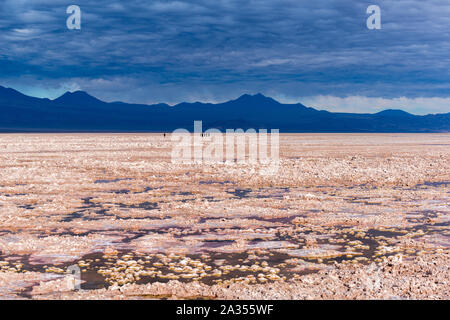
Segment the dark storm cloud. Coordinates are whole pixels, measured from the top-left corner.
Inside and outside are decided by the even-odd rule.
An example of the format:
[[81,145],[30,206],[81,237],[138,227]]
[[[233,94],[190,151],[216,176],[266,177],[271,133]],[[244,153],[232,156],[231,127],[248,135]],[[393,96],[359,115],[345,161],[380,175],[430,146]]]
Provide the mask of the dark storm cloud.
[[[0,84],[9,85],[41,95],[56,95],[67,89],[84,89],[108,101],[117,100],[144,102],[194,100],[225,100],[246,92],[259,92],[287,99],[316,96],[357,96],[391,98],[404,96],[412,99],[420,97],[450,97],[450,6],[447,0],[420,1],[416,0],[349,1],[317,0],[231,0],[147,1],[139,0],[117,1],[46,0],[42,1],[7,0],[0,3]],[[82,12],[82,30],[72,32],[66,28],[66,7],[72,4],[80,5]],[[371,4],[380,5],[382,12],[382,30],[367,30],[366,25],[366,8]]]

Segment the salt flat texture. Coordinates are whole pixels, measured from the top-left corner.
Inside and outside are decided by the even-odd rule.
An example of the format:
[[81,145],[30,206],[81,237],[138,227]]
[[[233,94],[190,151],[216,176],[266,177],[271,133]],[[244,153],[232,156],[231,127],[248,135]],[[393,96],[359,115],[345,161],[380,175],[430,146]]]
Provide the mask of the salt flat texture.
[[[171,163],[172,141],[161,134],[0,134],[0,297],[4,299],[102,298],[121,299],[164,298],[329,299],[408,298],[449,299],[450,208],[450,134],[288,134],[280,136],[280,167],[275,175],[260,174],[258,164],[229,165],[219,164],[184,165]],[[82,291],[73,291],[67,280],[66,270],[71,264],[81,267]]]

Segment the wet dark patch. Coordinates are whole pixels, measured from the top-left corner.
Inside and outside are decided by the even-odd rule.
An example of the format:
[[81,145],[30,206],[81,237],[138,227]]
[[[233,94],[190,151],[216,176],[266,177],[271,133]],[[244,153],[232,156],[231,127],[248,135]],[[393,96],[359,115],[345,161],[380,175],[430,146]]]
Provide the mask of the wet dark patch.
[[224,181],[218,181],[208,180],[206,181],[199,181],[199,184],[202,185],[208,185],[217,184],[221,185],[230,184],[234,184],[233,182],[228,180]]
[[366,234],[371,237],[378,237],[395,238],[401,236],[405,235],[404,234],[403,232],[386,230],[371,229],[367,231]]
[[83,202],[83,203],[85,206],[81,208],[96,208],[101,207],[101,205],[93,202],[91,200],[95,197],[85,197],[87,198],[82,198]]
[[193,193],[191,192],[179,192],[181,193],[177,193],[177,195],[186,196],[193,195]]
[[142,191],[137,191],[132,193],[135,194],[148,193],[150,191],[155,190],[162,189],[162,187],[157,188],[149,187],[145,187]]
[[202,248],[217,248],[229,245],[231,245],[236,241],[232,240],[205,240],[204,242],[203,240],[203,244]]
[[[440,211],[430,210],[421,210],[423,211],[418,211],[411,213],[406,216],[406,220],[410,223],[416,223],[427,224],[431,223],[431,221],[439,216]],[[412,218],[411,215],[415,215]]]
[[[102,274],[98,273],[98,268],[104,265],[104,259],[102,253],[94,253],[83,256],[81,260],[87,261],[91,260],[89,267],[80,267],[81,271],[81,280],[82,282],[80,286],[82,290],[93,290],[106,288],[110,287],[106,281],[106,279]],[[100,261],[94,261],[98,259]]]
[[68,215],[67,215],[62,219],[60,220],[63,222],[70,222],[74,220],[83,218],[85,209],[80,211],[76,211]]
[[261,188],[258,190],[258,194],[255,195],[255,198],[263,199],[266,198],[270,198],[283,199],[285,194],[290,192],[290,188],[286,187],[282,188],[271,188],[269,189],[265,188]]
[[450,185],[450,181],[444,181],[440,182],[425,182],[422,184],[420,184],[416,185],[416,189],[418,187],[428,186],[426,187],[449,187]]
[[[109,213],[109,209],[105,208],[100,204],[92,202],[93,197],[82,198],[84,206],[80,207],[81,210],[78,210],[70,214],[63,217],[61,221],[64,222],[70,222],[77,219],[81,219],[85,221],[93,221],[105,219],[107,217],[111,217],[115,216],[118,220],[141,219],[146,219],[149,217],[129,217],[123,218],[119,216]],[[143,203],[128,205],[123,203],[113,204],[118,206],[121,208],[129,209],[133,209],[154,210],[159,208],[158,203],[152,202],[143,202]]]
[[125,181],[136,180],[132,178],[116,178],[118,179],[113,179],[107,180],[109,179],[103,179],[95,180],[94,183],[97,184],[102,184],[113,183],[123,181]]
[[130,192],[130,190],[126,189],[122,189],[120,190],[113,190],[109,191],[110,193],[119,194],[129,194]]
[[[346,200],[348,201],[348,202],[356,204],[359,204],[371,206],[381,206],[384,204],[380,202],[373,202],[368,201],[372,198],[368,197],[352,197]],[[331,195],[334,196],[335,196],[335,194]]]
[[253,192],[252,191],[251,189],[236,189],[233,191],[226,191],[226,193],[231,194],[235,196],[235,198],[241,199],[245,198],[249,198],[249,193]]
[[254,216],[249,216],[244,218],[246,219],[255,220],[274,223],[288,224],[292,224],[292,222],[295,218],[300,217],[306,217],[302,215],[294,215],[292,216],[287,216],[270,218],[266,217]]
[[18,205],[19,208],[28,209],[26,210],[31,210],[35,209],[35,206],[31,205]]
[[203,199],[209,202],[221,202],[222,200],[214,198],[213,196],[207,196],[203,197]]
[[121,203],[118,204],[120,208],[126,208],[137,209],[150,210],[154,210],[159,208],[158,205],[158,203],[154,202],[142,202],[144,203],[128,205]]

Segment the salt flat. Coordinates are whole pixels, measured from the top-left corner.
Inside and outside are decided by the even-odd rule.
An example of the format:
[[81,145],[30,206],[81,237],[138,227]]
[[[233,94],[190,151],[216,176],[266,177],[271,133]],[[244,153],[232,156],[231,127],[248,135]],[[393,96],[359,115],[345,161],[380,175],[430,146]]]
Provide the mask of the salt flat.
[[[280,163],[276,174],[261,174],[259,164],[175,164],[170,161],[174,145],[169,135],[156,134],[0,134],[0,297],[45,299],[58,298],[193,298],[303,299],[392,298],[449,298],[450,209],[450,134],[280,134]],[[73,291],[67,279],[66,269],[73,264],[81,268],[82,291]]]

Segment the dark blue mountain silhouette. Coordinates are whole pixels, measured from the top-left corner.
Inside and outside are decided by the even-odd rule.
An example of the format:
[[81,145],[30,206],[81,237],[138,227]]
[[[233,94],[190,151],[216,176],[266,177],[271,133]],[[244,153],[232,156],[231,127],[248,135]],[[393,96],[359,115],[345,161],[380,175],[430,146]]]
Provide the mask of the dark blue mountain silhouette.
[[68,92],[55,100],[43,99],[27,96],[13,89],[0,87],[0,132],[169,132],[181,127],[192,131],[194,120],[203,120],[203,130],[210,128],[229,129],[243,128],[241,129],[255,128],[280,129],[281,132],[450,132],[450,113],[420,116],[410,114],[401,110],[387,110],[374,114],[334,113],[307,107],[301,104],[282,104],[273,99],[260,94],[254,95],[245,94],[237,99],[218,104],[204,103],[181,103],[172,107],[166,104],[144,105],[119,102],[106,103],[82,91]]

